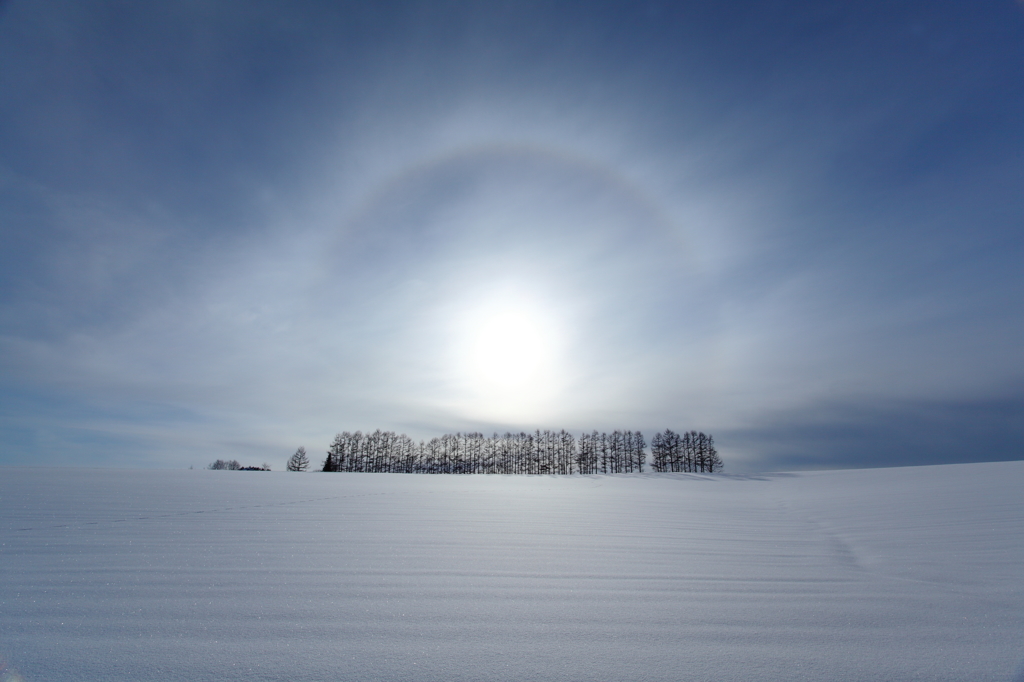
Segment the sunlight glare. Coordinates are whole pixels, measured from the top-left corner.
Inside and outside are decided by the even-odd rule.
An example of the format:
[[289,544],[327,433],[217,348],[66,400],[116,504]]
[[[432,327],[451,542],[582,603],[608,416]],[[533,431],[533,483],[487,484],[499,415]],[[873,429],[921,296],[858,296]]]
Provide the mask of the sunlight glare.
[[481,320],[477,329],[473,332],[467,359],[471,371],[477,380],[495,389],[508,390],[523,387],[535,380],[542,380],[540,371],[546,363],[549,343],[544,337],[546,333],[539,321],[523,310],[506,310],[493,313]]
[[456,330],[456,358],[471,411],[479,416],[500,417],[516,419],[535,414],[554,396],[561,381],[560,371],[563,337],[555,315],[537,300],[521,295],[504,294],[484,297],[467,309]]

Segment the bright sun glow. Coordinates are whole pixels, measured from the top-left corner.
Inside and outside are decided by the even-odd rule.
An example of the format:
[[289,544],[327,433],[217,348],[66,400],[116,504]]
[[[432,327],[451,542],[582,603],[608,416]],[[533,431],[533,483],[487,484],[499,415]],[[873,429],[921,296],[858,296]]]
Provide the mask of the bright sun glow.
[[563,334],[556,316],[539,301],[520,294],[501,293],[481,297],[466,308],[455,329],[455,360],[469,411],[476,415],[494,418],[521,419],[538,414],[558,391],[561,381]]
[[477,322],[477,328],[471,331],[466,360],[471,374],[478,381],[491,388],[501,390],[514,390],[524,387],[537,380],[543,380],[541,371],[550,361],[551,344],[543,322],[524,310],[495,311]]

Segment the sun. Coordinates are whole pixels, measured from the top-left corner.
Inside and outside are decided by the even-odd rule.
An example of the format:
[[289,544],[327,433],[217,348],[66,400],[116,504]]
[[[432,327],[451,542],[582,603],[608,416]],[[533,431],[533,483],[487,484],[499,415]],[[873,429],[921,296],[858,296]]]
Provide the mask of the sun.
[[501,292],[477,297],[460,315],[454,331],[453,358],[467,410],[475,416],[511,420],[527,418],[539,413],[557,393],[563,381],[565,335],[557,314],[538,297],[516,292]]
[[544,380],[545,371],[550,369],[552,345],[551,332],[545,326],[544,321],[527,309],[515,308],[483,313],[469,331],[465,360],[469,374],[486,389],[514,391]]

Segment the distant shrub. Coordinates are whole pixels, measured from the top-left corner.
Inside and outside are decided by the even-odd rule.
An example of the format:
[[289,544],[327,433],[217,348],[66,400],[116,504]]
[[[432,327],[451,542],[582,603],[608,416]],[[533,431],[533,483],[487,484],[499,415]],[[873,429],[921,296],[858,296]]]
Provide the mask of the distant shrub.
[[254,466],[244,467],[236,460],[221,460],[219,459],[209,465],[207,469],[214,470],[254,471],[271,471],[270,464],[265,463],[261,466]]
[[216,470],[241,470],[242,468],[240,464],[237,460],[229,460],[227,461],[219,459],[209,465],[207,469]]

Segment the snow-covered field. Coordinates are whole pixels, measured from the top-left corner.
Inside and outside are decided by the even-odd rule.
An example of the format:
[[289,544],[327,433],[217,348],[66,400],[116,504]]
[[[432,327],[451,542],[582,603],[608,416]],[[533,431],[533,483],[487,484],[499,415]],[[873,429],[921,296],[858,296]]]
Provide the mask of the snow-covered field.
[[3,681],[252,680],[737,680],[1013,680],[1024,653],[1024,462],[733,477],[669,474],[575,477],[455,476],[0,468],[0,668]]

